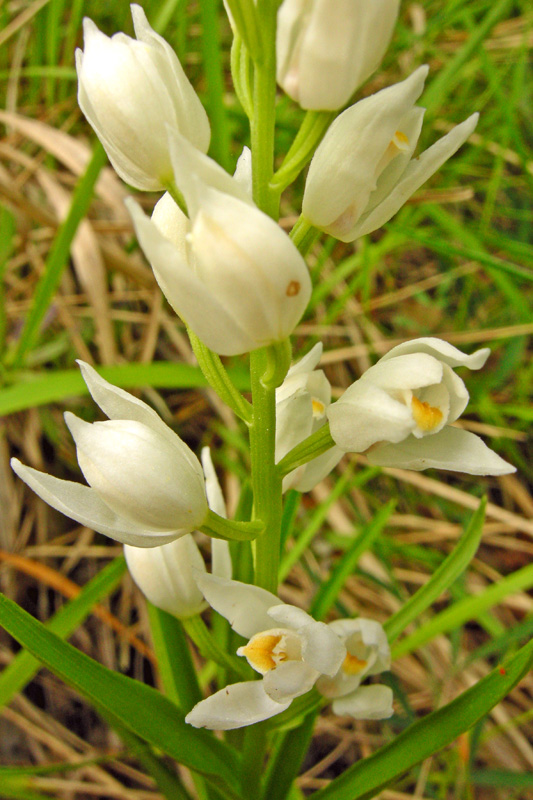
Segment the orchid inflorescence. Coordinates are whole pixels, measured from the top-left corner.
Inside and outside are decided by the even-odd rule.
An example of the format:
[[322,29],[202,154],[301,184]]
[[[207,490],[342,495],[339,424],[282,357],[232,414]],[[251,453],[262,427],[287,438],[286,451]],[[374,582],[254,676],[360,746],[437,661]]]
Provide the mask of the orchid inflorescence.
[[[377,68],[389,44],[398,13],[399,0],[283,1],[262,27],[246,26],[260,12],[247,2],[247,15],[229,14],[239,52],[254,68],[257,82],[251,87],[250,68],[234,76],[244,106],[251,104],[252,150],[244,149],[232,176],[207,155],[210,138],[209,120],[172,47],[151,28],[140,5],[131,6],[136,39],[121,33],[108,39],[89,19],[84,24],[84,49],[77,54],[80,105],[121,178],[138,190],[164,192],[149,217],[133,199],[126,201],[138,240],[169,303],[187,326],[196,356],[210,384],[250,429],[253,520],[229,520],[209,451],[202,452],[202,462],[147,404],[105,380],[88,364],[79,363],[87,388],[109,420],[90,424],[68,413],[65,418],[76,445],[79,464],[89,486],[54,478],[13,460],[13,469],[46,502],[78,522],[123,543],[131,576],[151,603],[186,622],[212,606],[245,641],[236,649],[241,671],[250,679],[226,685],[191,709],[186,719],[192,726],[226,730],[262,721],[288,709],[294,699],[314,690],[332,703],[333,712],[359,719],[384,719],[392,714],[392,689],[365,680],[390,668],[390,648],[381,623],[360,617],[323,622],[277,598],[282,491],[307,492],[330,473],[345,453],[365,453],[370,464],[418,470],[434,467],[477,475],[502,475],[515,470],[472,433],[454,425],[468,403],[468,392],[455,367],[482,368],[490,352],[484,348],[468,356],[439,338],[421,338],[394,347],[332,403],[330,382],[319,366],[322,350],[320,342],[291,367],[289,339],[307,308],[313,287],[305,259],[308,233],[321,231],[348,243],[385,225],[407,200],[467,139],[477,124],[476,113],[419,156],[414,156],[425,110],[417,105],[429,69],[421,65],[408,78],[348,106],[353,94]],[[290,237],[275,221],[284,180],[273,175],[272,137],[276,78],[281,89],[304,109],[335,120],[318,135],[315,127],[293,160],[299,172],[313,153],[307,176],[301,216]],[[219,357],[251,353],[251,403],[233,386]],[[236,549],[252,540],[256,571],[253,584],[234,579],[229,540]],[[199,530],[212,538],[210,573],[192,533]]]

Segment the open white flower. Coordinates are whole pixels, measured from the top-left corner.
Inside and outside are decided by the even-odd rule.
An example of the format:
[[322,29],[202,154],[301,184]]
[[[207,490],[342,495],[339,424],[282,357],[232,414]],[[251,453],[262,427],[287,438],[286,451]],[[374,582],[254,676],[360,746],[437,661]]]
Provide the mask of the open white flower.
[[[198,576],[198,583],[210,605],[227,619],[234,630],[249,641],[237,651],[263,678],[259,680],[232,684],[197,704],[187,716],[186,721],[196,727],[225,730],[246,726],[274,716],[288,708],[293,699],[309,691],[314,685],[328,697],[338,698],[342,711],[363,719],[365,707],[367,718],[382,718],[392,713],[390,693],[385,704],[382,687],[359,687],[363,678],[388,668],[391,656],[381,626],[366,620],[347,620],[329,624],[316,621],[302,610],[292,605],[282,604],[276,596],[258,587],[203,574]],[[374,705],[364,693],[368,690],[376,696]]]
[[76,444],[79,465],[90,487],[56,478],[21,464],[17,459],[12,459],[12,468],[45,502],[78,522],[118,541],[140,547],[154,547],[174,540],[201,526],[208,514],[204,476],[200,463],[188,446],[173,432],[147,404],[104,380],[94,369],[84,362],[78,362],[91,396],[110,420],[104,422],[88,423],[67,412],[65,418]]
[[[323,371],[316,369],[322,354],[322,343],[318,343],[302,359],[290,368],[281,386],[276,389],[276,439],[275,458],[277,464],[293,448],[321,427],[327,423],[326,412],[331,400],[331,386]],[[308,492],[333,469],[342,457],[343,451],[337,447],[333,447],[325,453],[293,471],[283,478],[283,491],[293,488],[302,492]]]
[[76,50],[76,63],[79,83],[78,100],[80,107],[102,143],[117,173],[132,186],[144,190],[160,190],[172,179],[172,169],[168,145],[166,126],[178,131],[204,153],[208,150],[210,138],[210,128],[206,112],[186,76],[176,55],[168,43],[151,28],[141,6],[133,4],[131,9],[137,39],[119,33],[110,38],[104,35],[89,18],[84,20],[84,51]]
[[137,204],[129,200],[128,205],[140,244],[151,264],[160,287],[176,312],[210,349],[221,355],[238,355],[285,339],[291,334],[306,308],[311,292],[311,282],[306,264],[291,240],[274,221],[254,205],[243,183],[229,175],[196,152],[179,137],[172,135],[171,144],[176,181],[186,200],[190,221],[168,195],[163,196],[154,210],[152,220],[148,219]]
[[[181,619],[201,613],[208,606],[197,584],[197,575],[206,572],[204,560],[192,535],[188,534],[169,543],[151,548],[141,548],[125,544],[124,553],[130,574],[141,591],[152,604]],[[209,508],[222,517],[227,516],[221,490],[211,458],[209,448],[205,446],[202,450],[202,465],[205,476],[206,491]],[[226,540],[211,538],[211,565],[213,574],[231,579],[232,569],[229,545]]]
[[284,0],[279,8],[278,17],[276,50],[277,56],[277,81],[287,94],[304,108],[314,110],[337,110],[347,103],[354,92],[378,67],[389,44],[398,13],[399,0],[311,0]]
[[409,78],[360,101],[343,112],[332,124],[312,159],[306,182],[302,210],[303,215],[315,226],[347,243],[375,230],[391,219],[411,195],[457,151],[476,127],[478,114],[474,114],[453,129],[417,158],[412,159],[420,134],[425,109],[414,105],[423,90],[428,68],[424,66],[416,70]]
[[468,356],[447,342],[434,338],[420,338],[394,347],[345,391],[339,400],[327,409],[332,438],[346,452],[367,452],[371,464],[419,470],[434,467],[479,475],[499,475],[514,472],[514,468],[486,446],[479,437],[468,431],[451,426],[466,408],[469,396],[463,381],[453,372],[453,367],[462,366],[477,370],[483,366],[490,352],[487,347]]
[[328,625],[337,634],[346,647],[347,654],[337,674],[331,678],[327,676],[320,677],[317,683],[317,689],[325,696],[333,699],[332,708],[335,714],[346,714],[358,719],[382,719],[390,717],[393,712],[393,693],[389,686],[378,684],[360,686],[365,678],[389,670],[391,663],[390,647],[383,627],[378,622],[364,618],[336,620]]

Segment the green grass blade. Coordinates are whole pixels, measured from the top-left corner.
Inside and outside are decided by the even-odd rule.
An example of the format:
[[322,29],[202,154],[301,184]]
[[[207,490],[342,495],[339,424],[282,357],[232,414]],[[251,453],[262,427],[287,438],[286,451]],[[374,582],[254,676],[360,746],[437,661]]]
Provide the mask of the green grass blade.
[[358,762],[333,781],[328,787],[315,793],[314,800],[369,800],[374,797],[383,789],[414,766],[440,750],[480,720],[512,690],[531,668],[533,661],[533,640],[507,662],[503,671],[498,667],[449,704],[418,721],[371,756]]
[[316,716],[316,712],[307,715],[300,726],[290,730],[279,737],[275,752],[268,763],[268,769],[262,796],[264,800],[283,800],[287,796],[296,777],[311,742]]
[[202,0],[199,7],[203,32],[202,39],[202,47],[205,75],[207,82],[207,108],[212,132],[210,150],[210,154],[226,171],[231,171],[230,137],[226,110],[224,104],[224,77],[219,28],[219,5],[218,0]]
[[[88,395],[88,390],[77,368],[70,370],[57,370],[52,373],[36,372],[13,373],[10,377],[17,380],[13,384],[0,389],[0,417],[22,410],[64,400],[66,397]],[[116,366],[98,368],[99,372],[104,378],[120,388],[128,389],[145,386],[160,388],[202,388],[208,385],[206,380],[199,368],[186,364],[167,362],[156,362],[147,364],[135,363]],[[228,372],[234,384],[244,392],[249,389],[249,378],[243,369],[234,369]]]
[[158,748],[189,768],[204,775],[228,797],[238,795],[236,777],[238,770],[236,755],[230,748],[204,731],[195,729],[185,723],[183,715],[173,703],[155,689],[104,667],[46,629],[43,625],[5,596],[0,595],[0,624],[48,668],[83,695],[109,719],[116,719],[120,727],[124,726],[145,741]]
[[336,564],[329,579],[322,584],[313,601],[310,613],[318,620],[323,619],[336,600],[348,577],[354,570],[359,559],[364,552],[370,548],[385,526],[396,505],[396,501],[392,500],[380,509],[370,523],[363,528],[361,532]]
[[385,622],[384,627],[391,645],[403,630],[434,602],[463,572],[469,564],[478,548],[482,533],[483,524],[485,519],[486,499],[485,497],[472,517],[468,526],[456,547],[434,573],[428,582],[423,586],[404,604],[400,610]]
[[161,679],[166,695],[178,705],[185,714],[198,702],[203,699],[190,653],[189,647],[180,621],[171,615],[147,602],[150,621],[150,626]]
[[514,593],[530,589],[533,585],[533,565],[529,565],[506,577],[485,589],[480,595],[468,596],[445,609],[400,642],[394,647],[392,653],[394,659],[411,652],[432,639],[441,634],[457,628],[469,620],[475,619],[477,615],[496,605],[506,597]]
[[[47,629],[63,639],[71,635],[91,612],[93,606],[113,592],[120,582],[126,569],[126,564],[124,558],[118,558],[109,564],[84,586],[79,595],[64,606],[52,617],[46,625]],[[39,660],[26,650],[21,650],[13,659],[0,675],[0,708],[4,706],[29,683],[42,666]]]
[[44,274],[38,284],[34,295],[32,307],[26,320],[13,360],[14,366],[20,366],[29,350],[34,346],[37,340],[41,323],[49,307],[68,259],[71,245],[80,223],[87,211],[93,195],[94,186],[103,167],[107,161],[107,157],[101,145],[97,142],[86,170],[76,186],[69,211],[60,227],[46,262]]

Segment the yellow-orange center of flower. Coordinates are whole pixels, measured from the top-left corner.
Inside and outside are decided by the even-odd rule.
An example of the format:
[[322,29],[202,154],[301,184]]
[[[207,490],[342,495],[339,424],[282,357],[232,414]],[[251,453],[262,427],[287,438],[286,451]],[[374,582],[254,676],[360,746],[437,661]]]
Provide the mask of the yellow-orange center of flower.
[[273,651],[279,643],[282,637],[281,635],[267,634],[261,636],[254,636],[247,645],[239,649],[239,655],[244,655],[252,667],[261,673],[265,673],[276,667],[278,663],[287,660],[287,654],[283,651],[278,651],[275,659]]
[[345,658],[343,663],[342,668],[345,673],[349,675],[356,675],[360,673],[367,665],[367,661],[360,659],[355,656],[348,653]]
[[325,405],[319,399],[312,397],[312,410],[314,418],[320,418],[324,415],[325,411]]
[[436,428],[441,423],[443,416],[442,412],[437,408],[432,406],[428,403],[420,400],[414,395],[411,402],[411,407],[414,419],[418,427],[423,431],[430,431]]
[[409,144],[409,140],[407,136],[402,132],[400,131],[396,131],[395,134],[393,141],[397,144],[402,144],[400,145],[408,146]]

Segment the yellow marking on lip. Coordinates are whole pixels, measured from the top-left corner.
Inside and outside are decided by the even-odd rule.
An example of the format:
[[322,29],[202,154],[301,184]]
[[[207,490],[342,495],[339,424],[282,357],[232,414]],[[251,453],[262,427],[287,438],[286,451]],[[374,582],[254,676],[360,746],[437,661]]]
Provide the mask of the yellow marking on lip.
[[324,416],[325,411],[325,405],[319,400],[315,398],[312,398],[312,407],[313,415],[315,418]]
[[355,656],[348,653],[345,658],[343,663],[342,668],[345,673],[349,675],[356,675],[360,673],[367,665],[367,661],[359,659]]
[[411,407],[414,419],[418,427],[423,431],[427,432],[435,429],[441,423],[443,416],[442,412],[437,408],[432,406],[428,403],[420,400],[414,395],[411,402]]
[[[281,639],[281,635],[265,634],[266,635],[253,637],[246,646],[239,648],[239,654],[245,656],[252,667],[263,674],[276,667],[276,662],[273,656],[273,650],[277,646]],[[277,656],[280,661],[284,661],[287,657],[285,653],[278,653]]]
[[407,136],[401,131],[397,130],[395,133],[393,141],[396,140],[395,143],[399,143],[405,147],[409,145],[409,140]]

